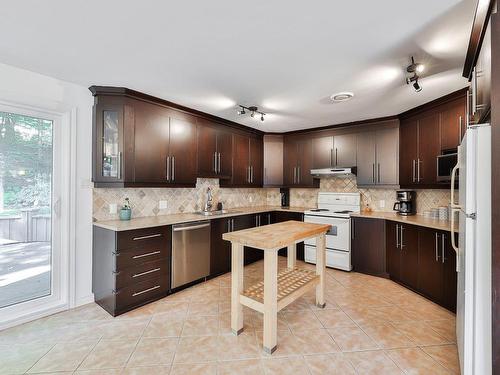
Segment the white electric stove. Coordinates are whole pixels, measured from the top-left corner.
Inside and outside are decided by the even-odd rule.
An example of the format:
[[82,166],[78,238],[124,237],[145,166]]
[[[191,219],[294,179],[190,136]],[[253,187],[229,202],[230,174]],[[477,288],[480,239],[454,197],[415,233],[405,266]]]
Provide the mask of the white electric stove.
[[[309,210],[305,212],[304,221],[314,223],[327,224],[331,225],[331,229],[326,233],[326,266],[347,271],[352,270],[351,261],[351,253],[350,240],[351,235],[350,214],[360,212],[360,193],[338,193],[320,192],[318,195],[318,208]],[[316,264],[316,248],[315,239],[305,241],[305,262]]]

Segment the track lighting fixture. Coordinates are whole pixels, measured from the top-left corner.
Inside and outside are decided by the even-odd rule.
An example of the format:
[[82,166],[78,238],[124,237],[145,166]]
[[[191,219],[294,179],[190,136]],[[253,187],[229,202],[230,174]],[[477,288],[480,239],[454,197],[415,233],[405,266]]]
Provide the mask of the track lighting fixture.
[[255,117],[255,113],[256,114],[260,115],[260,119],[263,123],[264,119],[264,116],[267,115],[263,112],[259,111],[257,106],[254,106],[246,107],[242,105],[239,105],[239,109],[240,108],[237,112],[238,115],[242,115],[246,114],[246,110],[250,112],[250,116],[253,118]]
[[418,81],[419,79],[419,73],[423,72],[425,68],[423,64],[419,63],[415,63],[414,58],[412,55],[411,60],[411,64],[406,68],[406,72],[414,74],[410,77],[406,77],[406,83],[410,85],[413,81],[413,85],[412,85],[416,92],[420,92],[422,89]]

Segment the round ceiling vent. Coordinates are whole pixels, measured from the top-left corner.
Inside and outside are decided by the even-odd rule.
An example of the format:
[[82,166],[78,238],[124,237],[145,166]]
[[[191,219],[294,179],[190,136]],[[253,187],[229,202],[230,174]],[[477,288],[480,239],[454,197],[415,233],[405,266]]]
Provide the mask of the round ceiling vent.
[[339,92],[341,93],[334,94],[330,96],[330,99],[334,102],[344,102],[349,100],[353,98],[354,94],[351,92]]

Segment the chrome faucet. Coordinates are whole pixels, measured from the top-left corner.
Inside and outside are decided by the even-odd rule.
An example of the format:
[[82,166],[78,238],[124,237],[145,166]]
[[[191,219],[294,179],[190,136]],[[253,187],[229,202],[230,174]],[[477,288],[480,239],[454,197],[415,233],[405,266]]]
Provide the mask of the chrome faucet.
[[204,211],[206,212],[211,211],[212,207],[212,194],[211,189],[209,186],[207,189],[206,203],[205,201]]

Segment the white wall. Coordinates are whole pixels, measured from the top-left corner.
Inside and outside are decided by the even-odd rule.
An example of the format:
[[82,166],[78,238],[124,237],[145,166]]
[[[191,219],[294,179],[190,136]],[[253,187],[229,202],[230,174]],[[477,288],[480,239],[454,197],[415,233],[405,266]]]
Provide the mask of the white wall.
[[91,143],[92,107],[93,99],[89,90],[85,87],[3,64],[0,64],[0,101],[13,104],[31,106],[41,109],[64,113],[68,113],[76,110],[76,192],[74,216],[75,224],[75,285],[73,293],[75,306],[93,301],[93,296],[91,291],[92,269],[91,259],[92,249],[92,193],[90,181],[91,177]]

